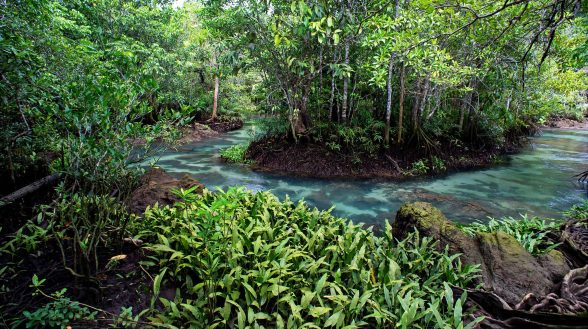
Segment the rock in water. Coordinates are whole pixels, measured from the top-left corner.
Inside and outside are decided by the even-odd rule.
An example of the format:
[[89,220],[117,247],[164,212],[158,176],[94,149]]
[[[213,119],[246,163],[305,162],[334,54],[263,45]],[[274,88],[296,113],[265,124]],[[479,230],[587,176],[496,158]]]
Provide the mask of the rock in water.
[[563,256],[557,251],[536,258],[520,245],[515,238],[503,232],[483,233],[476,237],[471,237],[466,234],[450,221],[437,209],[428,203],[418,202],[403,205],[398,211],[393,227],[393,235],[400,240],[416,229],[423,235],[431,237],[440,242],[437,247],[441,250],[447,246],[450,252],[462,254],[461,259],[465,264],[480,264],[481,283],[486,290],[493,291],[511,305],[517,304],[529,293],[542,296],[554,291],[557,283],[569,272],[570,268]]
[[157,202],[160,206],[171,205],[181,200],[171,191],[174,189],[188,189],[197,186],[196,193],[203,193],[204,185],[186,174],[180,179],[173,177],[160,168],[152,168],[142,177],[139,187],[132,192],[128,205],[131,212],[137,214],[142,214],[148,206],[154,206]]

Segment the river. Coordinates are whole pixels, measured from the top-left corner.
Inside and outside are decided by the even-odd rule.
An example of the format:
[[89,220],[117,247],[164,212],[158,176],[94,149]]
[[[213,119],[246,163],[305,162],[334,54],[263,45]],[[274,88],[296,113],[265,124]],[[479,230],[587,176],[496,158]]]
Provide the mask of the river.
[[251,125],[240,130],[224,134],[218,137],[168,150],[161,155],[157,164],[171,174],[177,176],[189,174],[211,189],[240,185],[255,191],[270,190],[281,198],[287,195],[294,200],[304,199],[307,203],[320,209],[327,209],[334,205],[333,214],[349,218],[355,222],[370,224],[381,224],[384,219],[392,219],[402,203],[414,201],[430,202],[439,208],[451,219],[464,223],[475,221],[485,221],[490,217],[512,216],[520,218],[519,214],[526,213],[530,215],[555,218],[561,217],[561,212],[574,204],[586,199],[586,189],[572,177],[588,168],[588,130],[546,130],[532,140],[531,144],[518,154],[506,157],[505,163],[486,169],[454,173],[441,177],[416,179],[403,182],[397,182],[378,179],[368,180],[321,179],[293,177],[252,171],[244,166],[224,163],[219,156],[219,150],[228,146],[249,141]]

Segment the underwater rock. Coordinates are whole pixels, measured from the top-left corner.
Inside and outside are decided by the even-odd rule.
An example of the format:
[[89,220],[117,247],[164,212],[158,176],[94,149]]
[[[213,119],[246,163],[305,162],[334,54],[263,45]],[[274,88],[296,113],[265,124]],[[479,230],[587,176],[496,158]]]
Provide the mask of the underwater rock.
[[180,179],[173,177],[160,168],[152,168],[144,174],[141,179],[139,187],[132,192],[128,205],[131,212],[137,214],[142,214],[148,206],[152,206],[157,203],[161,206],[170,205],[181,200],[171,191],[174,189],[188,189],[197,186],[195,192],[201,194],[205,186],[188,175],[185,175]]
[[403,239],[416,228],[423,235],[431,237],[439,242],[438,247],[440,251],[447,246],[450,253],[459,253],[462,261],[467,264],[480,264],[481,283],[484,289],[494,292],[511,305],[515,305],[525,296],[530,293],[540,296],[546,295],[553,291],[556,285],[570,269],[563,255],[557,251],[536,258],[527,251],[514,237],[502,232],[482,233],[475,237],[470,237],[444,216],[439,210],[428,203],[418,202],[403,205],[398,211],[393,227],[393,233],[396,238]]

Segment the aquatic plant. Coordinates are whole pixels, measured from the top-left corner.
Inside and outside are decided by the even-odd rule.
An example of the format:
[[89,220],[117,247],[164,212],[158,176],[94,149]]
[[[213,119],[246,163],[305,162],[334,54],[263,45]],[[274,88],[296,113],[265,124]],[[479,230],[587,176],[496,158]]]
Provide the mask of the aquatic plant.
[[468,234],[474,236],[481,232],[491,232],[502,231],[512,236],[530,253],[535,255],[545,253],[556,248],[559,244],[552,241],[547,237],[549,233],[558,229],[561,225],[561,221],[550,219],[544,219],[537,217],[529,217],[525,214],[521,214],[521,219],[516,219],[512,217],[505,217],[501,219],[490,218],[487,223],[478,222],[461,226],[462,230]]
[[[294,203],[287,198],[281,201],[270,192],[253,193],[240,187],[191,197],[188,202],[163,208],[157,206],[146,211],[142,232],[138,237],[145,241],[152,255],[146,265],[150,271],[159,271],[153,282],[152,320],[158,323],[198,327],[210,326],[295,328],[300,327],[378,327],[395,326],[401,328],[471,328],[482,319],[478,318],[468,324],[464,323],[464,304],[466,296],[454,296],[450,285],[465,286],[475,277],[477,267],[462,265],[457,256],[437,251],[434,240],[414,233],[401,242],[392,237],[391,226],[387,224],[382,237],[375,236],[370,229],[333,216],[330,212],[310,208],[302,202]],[[175,289],[175,298],[164,298],[159,292]]]
[[245,164],[250,163],[250,160],[245,159],[245,155],[249,145],[247,144],[237,144],[239,145],[234,145],[227,148],[221,150],[220,153],[221,157],[228,162],[233,163],[238,163]]

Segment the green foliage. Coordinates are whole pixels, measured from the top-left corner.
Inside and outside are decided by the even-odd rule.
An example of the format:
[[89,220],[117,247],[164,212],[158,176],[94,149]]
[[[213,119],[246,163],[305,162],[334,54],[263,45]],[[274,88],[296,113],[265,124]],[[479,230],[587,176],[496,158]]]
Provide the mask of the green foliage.
[[[81,320],[94,320],[97,314],[97,311],[92,311],[86,307],[81,305],[77,302],[65,297],[66,288],[51,294],[52,301],[33,311],[24,311],[23,313],[25,320],[26,328],[60,328],[64,329],[69,326],[71,322],[75,322]],[[39,280],[35,274],[32,280],[32,286],[39,289],[45,281],[45,279]]]
[[588,201],[585,201],[582,203],[574,205],[568,210],[563,213],[564,215],[565,216],[571,219],[576,219],[580,220],[584,219],[588,219]]
[[[138,237],[152,242],[146,246],[154,255],[144,264],[160,272],[154,279],[152,307],[163,307],[162,311],[154,311],[152,320],[175,326],[205,327],[234,325],[239,328],[263,326],[268,327],[356,327],[396,325],[401,328],[425,327],[430,328],[473,327],[480,319],[465,326],[463,306],[466,296],[454,296],[448,285],[464,286],[474,277],[477,268],[462,265],[456,255],[436,251],[435,241],[415,233],[401,242],[394,240],[389,224],[382,237],[376,237],[371,231],[325,212],[309,208],[302,202],[296,204],[287,199],[281,201],[269,192],[254,193],[239,188],[186,198],[188,202],[171,207],[147,209],[143,223],[144,230]],[[176,287],[174,300],[161,297],[160,292],[168,287]]]
[[[210,55],[221,50],[213,46],[220,43],[211,36],[201,22],[199,6],[194,4],[175,10],[170,2],[150,1],[87,0],[71,1],[42,0],[17,3],[9,2],[2,6],[3,27],[0,31],[0,87],[2,111],[0,119],[4,126],[0,134],[0,172],[10,178],[14,186],[27,172],[43,166],[43,159],[54,159],[50,169],[63,174],[68,189],[99,194],[114,194],[123,201],[134,187],[137,171],[129,166],[159,149],[151,146],[153,142],[169,142],[179,136],[176,128],[197,117],[202,120],[210,110],[212,99],[210,84],[214,76],[223,73],[222,95],[220,108],[225,112],[256,109],[248,96],[260,79],[254,71],[237,78],[232,72],[220,72],[216,60]],[[224,52],[235,61],[230,67],[240,67],[246,61],[229,50]]]
[[67,270],[75,276],[93,281],[100,267],[98,254],[101,248],[110,247],[121,247],[124,235],[127,231],[127,226],[133,217],[127,213],[125,206],[110,196],[90,196],[75,194],[73,195],[65,195],[57,201],[55,206],[44,211],[47,220],[56,223],[52,228],[53,236],[56,240],[61,251],[63,264]]
[[322,123],[315,126],[312,131],[312,137],[317,141],[324,143],[332,151],[343,151],[361,154],[362,153],[374,156],[380,148],[383,140],[384,123],[374,119],[368,114],[362,119],[353,120],[351,124],[347,125],[332,123]]
[[422,159],[417,161],[413,162],[412,167],[410,171],[410,174],[417,175],[423,175],[428,173],[431,168],[429,167],[427,163],[428,162],[426,159]]
[[250,163],[250,160],[245,159],[245,155],[249,146],[247,143],[243,145],[234,145],[227,148],[222,149],[220,152],[221,157],[228,162],[233,163],[247,164]]
[[431,161],[432,163],[432,170],[438,172],[443,172],[446,170],[446,166],[444,161],[441,159],[435,156],[433,156]]
[[43,224],[43,217],[40,213],[35,219],[29,221],[14,233],[10,235],[9,239],[0,246],[0,255],[9,254],[15,255],[18,251],[25,251],[28,253],[33,253],[45,247],[47,242],[51,239],[51,232],[55,224],[54,222],[49,222],[46,227]]
[[[394,125],[396,143],[415,142],[422,145],[456,139],[465,144],[495,146],[528,132],[526,127],[556,114],[579,118],[584,115],[581,92],[586,89],[587,76],[582,69],[586,66],[586,8],[577,9],[571,4],[557,0],[513,2],[504,7],[501,2],[470,1],[465,5],[452,5],[441,1],[391,2],[355,0],[342,3],[337,1],[260,1],[241,0],[236,3],[223,0],[213,2],[204,9],[217,34],[231,40],[227,45],[231,50],[248,51],[248,63],[263,72],[261,86],[264,97],[259,97],[259,108],[280,118],[289,129],[288,135],[296,141],[298,135],[307,135],[309,130],[333,151],[369,153],[384,146],[383,129],[374,130],[371,124],[353,122],[365,112],[382,125]],[[345,128],[325,129],[324,123],[338,123]],[[425,138],[409,138],[415,134],[433,137],[432,141]],[[555,23],[552,17],[563,17]],[[380,136],[369,136],[372,131]]]
[[496,219],[492,218],[486,223],[474,223],[460,227],[468,234],[474,237],[477,233],[484,232],[491,232],[502,231],[512,236],[531,254],[536,255],[546,253],[560,245],[549,239],[548,234],[559,229],[562,223],[556,220],[547,220],[536,217],[529,218],[527,215],[521,215],[521,219],[515,219],[511,217],[507,217],[502,219]]

